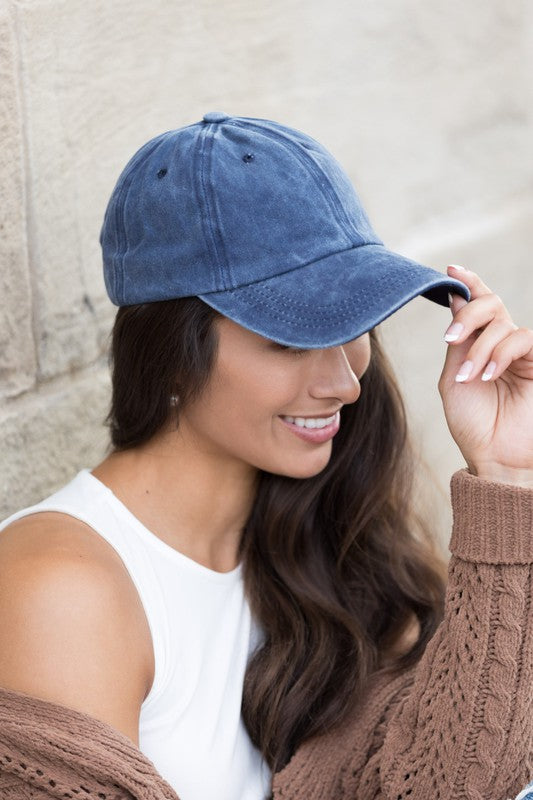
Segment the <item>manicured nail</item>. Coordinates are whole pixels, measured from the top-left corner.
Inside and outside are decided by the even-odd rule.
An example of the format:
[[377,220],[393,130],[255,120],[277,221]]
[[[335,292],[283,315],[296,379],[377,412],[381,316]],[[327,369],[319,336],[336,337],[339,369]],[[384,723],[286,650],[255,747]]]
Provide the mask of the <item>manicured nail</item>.
[[463,266],[455,264],[449,264],[448,266],[460,271],[466,271],[466,270]]
[[463,363],[460,368],[455,378],[455,382],[462,382],[466,380],[472,372],[473,368],[473,362],[468,360]]
[[447,342],[451,342],[456,341],[459,337],[464,328],[463,324],[459,322],[455,322],[450,325],[445,334],[444,339]]
[[495,371],[496,367],[496,362],[490,361],[487,365],[482,375],[482,381],[487,381],[491,379]]

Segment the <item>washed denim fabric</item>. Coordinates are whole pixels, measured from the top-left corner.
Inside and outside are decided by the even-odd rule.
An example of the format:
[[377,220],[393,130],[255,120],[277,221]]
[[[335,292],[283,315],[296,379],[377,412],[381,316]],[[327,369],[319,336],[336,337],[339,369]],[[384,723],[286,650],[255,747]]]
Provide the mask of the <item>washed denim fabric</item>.
[[525,789],[516,796],[515,800],[533,800],[533,780]]
[[388,250],[373,229],[350,179],[332,155],[310,136],[270,120],[229,116],[221,112],[208,112],[201,121],[160,135],[145,144],[125,166],[110,200],[101,233],[106,288],[113,304],[128,305],[195,295],[236,322],[268,338],[297,347],[324,347],[343,343],[369,330],[419,293],[446,307],[451,290],[469,299],[467,286],[443,274]]

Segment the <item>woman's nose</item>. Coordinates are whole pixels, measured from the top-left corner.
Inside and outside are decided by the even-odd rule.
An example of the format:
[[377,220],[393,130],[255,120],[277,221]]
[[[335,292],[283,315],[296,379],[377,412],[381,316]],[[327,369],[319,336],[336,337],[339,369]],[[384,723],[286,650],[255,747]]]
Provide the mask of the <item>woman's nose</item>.
[[322,349],[316,364],[316,369],[309,393],[316,398],[336,398],[344,404],[354,403],[358,398],[361,390],[359,381],[353,370],[342,346]]

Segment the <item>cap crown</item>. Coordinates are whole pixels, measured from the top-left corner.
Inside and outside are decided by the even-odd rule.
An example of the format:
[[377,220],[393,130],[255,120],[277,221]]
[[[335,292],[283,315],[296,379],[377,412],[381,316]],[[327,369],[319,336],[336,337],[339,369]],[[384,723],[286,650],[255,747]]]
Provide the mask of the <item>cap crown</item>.
[[112,302],[121,306],[233,289],[287,272],[330,255],[365,244],[383,244],[373,230],[349,178],[335,159],[315,140],[301,132],[269,120],[233,117],[212,111],[200,122],[163,134],[149,141],[134,155],[121,174],[108,205],[101,234],[106,287]]

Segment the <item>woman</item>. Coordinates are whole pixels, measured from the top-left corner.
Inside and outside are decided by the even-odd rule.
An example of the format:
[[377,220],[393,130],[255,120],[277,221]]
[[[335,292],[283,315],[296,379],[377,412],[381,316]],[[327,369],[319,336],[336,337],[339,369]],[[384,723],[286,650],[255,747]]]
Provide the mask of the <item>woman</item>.
[[[6,798],[22,797],[22,787],[57,797],[113,791],[117,796],[244,799],[277,798],[479,798],[501,800],[522,788],[531,774],[531,563],[533,559],[533,331],[515,326],[502,302],[475,273],[453,265],[446,276],[388,251],[375,234],[346,175],[328,152],[309,136],[273,122],[210,112],[202,121],[151,140],[130,160],[113,191],[101,233],[106,287],[118,310],[113,333],[113,396],[110,414],[111,452],[93,471],[83,470],[57,494],[4,520],[0,540],[1,722],[0,786]],[[410,455],[401,400],[375,329],[380,322],[419,293],[452,309],[447,355],[439,385],[448,425],[469,466],[452,477],[454,524],[446,601],[440,564],[412,511]]]

